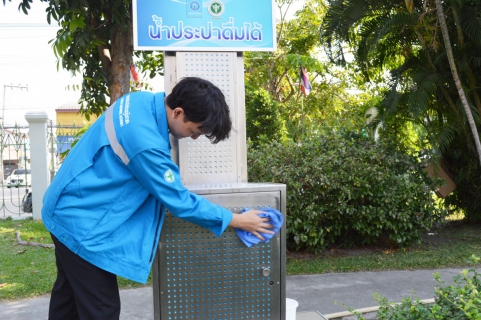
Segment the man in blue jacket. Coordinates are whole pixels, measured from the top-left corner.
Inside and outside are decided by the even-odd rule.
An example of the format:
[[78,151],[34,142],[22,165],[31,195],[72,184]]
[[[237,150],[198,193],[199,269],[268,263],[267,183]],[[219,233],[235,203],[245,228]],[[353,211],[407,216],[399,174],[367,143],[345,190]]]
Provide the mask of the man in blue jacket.
[[183,78],[166,98],[163,93],[136,92],[120,97],[89,129],[70,152],[45,194],[42,215],[45,226],[50,232],[56,247],[57,279],[53,287],[50,303],[49,319],[119,319],[120,301],[116,275],[146,284],[155,254],[166,209],[176,216],[208,229],[218,236],[229,226],[247,230],[263,240],[261,233],[274,234],[269,219],[259,217],[260,211],[253,210],[240,214],[235,214],[190,192],[182,185],[178,168],[171,159],[169,133],[179,139],[187,137],[194,139],[203,134],[214,143],[228,138],[232,125],[227,104],[221,91],[211,83],[198,77]]

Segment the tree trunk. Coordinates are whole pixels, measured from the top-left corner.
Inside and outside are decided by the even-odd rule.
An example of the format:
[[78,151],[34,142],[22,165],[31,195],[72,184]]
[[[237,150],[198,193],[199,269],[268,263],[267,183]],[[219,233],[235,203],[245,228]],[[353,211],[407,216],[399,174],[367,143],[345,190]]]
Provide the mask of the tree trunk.
[[442,34],[449,63],[455,84],[457,89],[463,106],[465,110],[468,121],[470,125],[473,136],[475,142],[476,148],[481,166],[481,144],[478,133],[476,125],[474,121],[472,113],[460,81],[455,63],[447,27],[445,17],[442,6],[442,0],[435,0],[438,18]]
[[[481,99],[478,93],[475,76],[469,64],[468,64],[466,69],[466,73],[468,77],[470,86],[472,89],[471,93],[472,93],[475,103],[476,108],[479,116],[481,116]],[[465,44],[464,36],[461,27],[462,22],[458,12],[455,6],[451,6],[458,36],[458,43],[462,48]]]
[[111,66],[109,74],[109,82],[110,104],[112,104],[120,97],[130,92],[130,68],[132,63],[133,49],[133,28],[131,22],[125,31],[121,32],[120,27],[111,40]]

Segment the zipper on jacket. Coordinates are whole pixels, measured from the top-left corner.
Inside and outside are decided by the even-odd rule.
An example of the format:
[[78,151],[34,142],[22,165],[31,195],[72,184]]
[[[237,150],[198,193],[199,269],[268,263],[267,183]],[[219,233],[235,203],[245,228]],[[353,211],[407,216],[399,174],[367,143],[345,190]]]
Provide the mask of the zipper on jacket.
[[[159,243],[156,241],[159,233],[158,230],[159,232],[160,223],[162,219],[163,209],[163,205],[162,203],[160,210],[159,219],[158,219],[155,233],[155,237],[152,248],[150,257],[149,262],[151,262],[153,258],[156,247],[157,249],[156,243]],[[160,239],[159,240],[160,242]]]

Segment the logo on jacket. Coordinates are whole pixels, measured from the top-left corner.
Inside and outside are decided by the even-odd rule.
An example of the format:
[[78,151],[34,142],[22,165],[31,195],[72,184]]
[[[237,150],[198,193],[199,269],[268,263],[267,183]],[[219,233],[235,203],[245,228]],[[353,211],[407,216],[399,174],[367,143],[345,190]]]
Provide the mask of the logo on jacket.
[[165,181],[169,183],[173,183],[175,180],[174,173],[173,175],[172,169],[171,171],[170,169],[165,172],[164,177]]

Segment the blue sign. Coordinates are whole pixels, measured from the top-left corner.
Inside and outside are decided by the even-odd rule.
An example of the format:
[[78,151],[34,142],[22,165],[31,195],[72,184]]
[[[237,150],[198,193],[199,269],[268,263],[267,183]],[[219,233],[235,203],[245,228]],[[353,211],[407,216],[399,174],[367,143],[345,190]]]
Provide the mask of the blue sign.
[[276,51],[275,26],[275,20],[273,8],[273,0],[133,0],[134,50],[192,51]]

